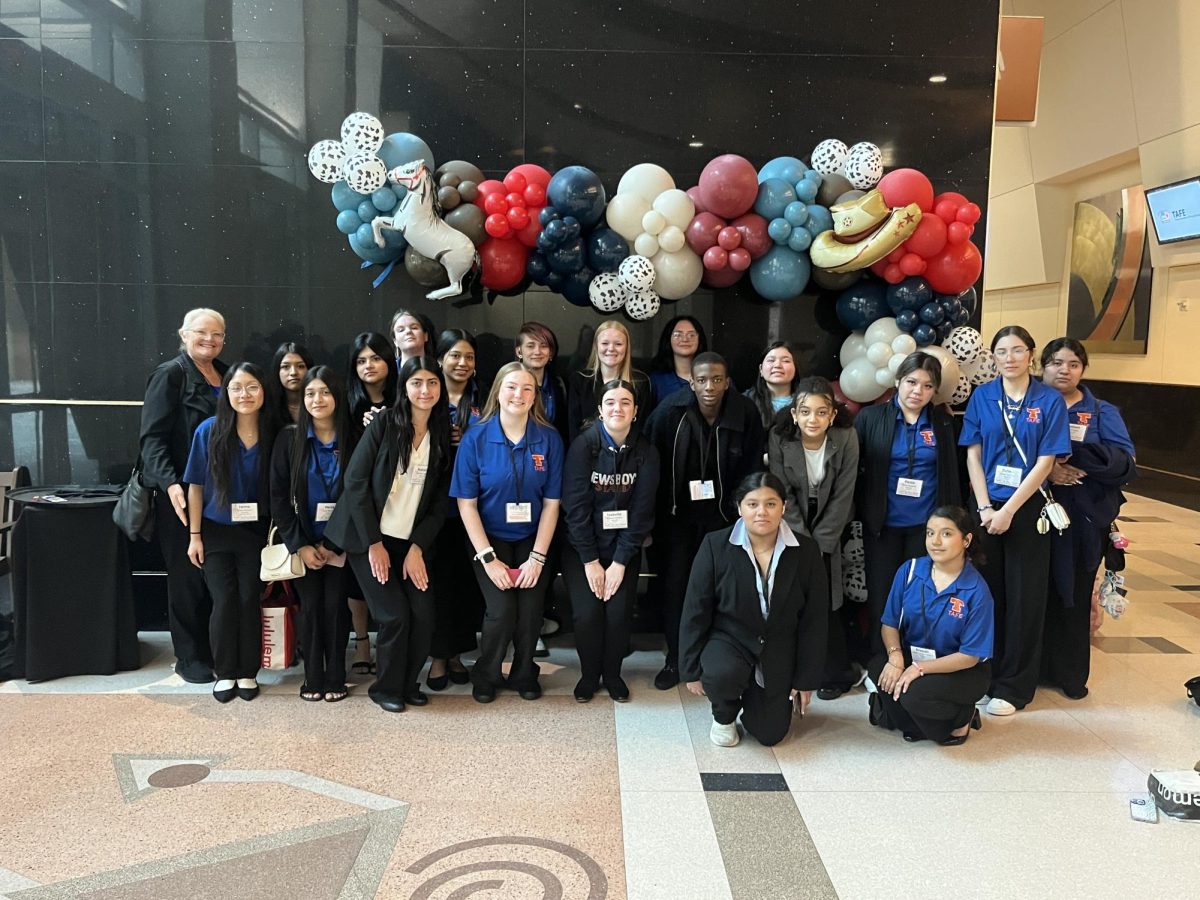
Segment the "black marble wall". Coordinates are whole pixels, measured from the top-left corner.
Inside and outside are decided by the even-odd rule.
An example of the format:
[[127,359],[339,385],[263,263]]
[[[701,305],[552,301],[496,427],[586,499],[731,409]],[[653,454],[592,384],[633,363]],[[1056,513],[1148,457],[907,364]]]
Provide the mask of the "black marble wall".
[[[536,318],[556,329],[566,358],[600,318],[544,290],[462,309],[432,302],[399,270],[376,291],[334,226],[328,189],[307,175],[304,153],[355,108],[377,113],[388,131],[415,131],[439,159],[468,158],[496,177],[524,160],[554,169],[577,162],[598,171],[611,191],[626,168],[643,160],[662,164],[686,189],[713,155],[737,151],[759,166],[774,155],[804,155],[823,137],[874,141],[884,150],[886,164],[920,167],[940,190],[959,190],[978,202],[986,199],[998,0],[927,0],[920,4],[851,0],[839,4],[660,0],[0,0],[0,399],[0,468],[28,464],[39,482],[123,480],[135,455],[140,400],[147,371],[177,346],[174,332],[187,308],[219,308],[229,320],[226,359],[265,357],[284,338],[302,338],[325,360],[341,358],[348,337],[367,328],[384,330],[395,307],[417,305],[441,327],[461,326],[489,336],[487,364],[495,367],[521,320]],[[665,318],[686,311],[705,321],[715,348],[730,356],[738,383],[751,383],[760,347],[781,335],[803,345],[807,367],[832,375],[841,338],[829,297],[814,295],[771,306],[738,288],[698,294],[665,308],[658,320],[632,327],[638,357],[650,356]]]

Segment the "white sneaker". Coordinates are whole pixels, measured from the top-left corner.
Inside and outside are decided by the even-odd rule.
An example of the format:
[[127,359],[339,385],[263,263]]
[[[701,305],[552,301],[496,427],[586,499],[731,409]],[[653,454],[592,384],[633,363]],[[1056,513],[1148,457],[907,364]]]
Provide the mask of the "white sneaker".
[[975,705],[982,708],[987,707],[990,702],[992,698],[989,695],[985,694],[978,700],[977,700]]
[[990,699],[986,706],[986,711],[989,715],[998,716],[1009,716],[1014,714],[1018,710],[1015,706],[1009,702],[997,697]]
[[737,730],[736,723],[722,724],[714,722],[710,730],[710,738],[713,744],[723,747],[732,747],[737,745],[740,741],[740,737]]
[[864,677],[862,684],[867,692],[870,694],[878,693],[878,688],[869,675]]
[[869,681],[869,676],[866,668],[861,668],[858,676],[853,686],[856,687],[863,685]]

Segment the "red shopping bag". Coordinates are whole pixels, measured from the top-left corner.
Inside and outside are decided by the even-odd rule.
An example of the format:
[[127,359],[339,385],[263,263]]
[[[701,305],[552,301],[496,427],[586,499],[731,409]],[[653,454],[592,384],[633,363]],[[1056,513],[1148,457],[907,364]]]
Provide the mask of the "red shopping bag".
[[296,596],[288,581],[269,583],[263,593],[261,601],[262,647],[262,669],[286,669],[294,663],[296,647]]

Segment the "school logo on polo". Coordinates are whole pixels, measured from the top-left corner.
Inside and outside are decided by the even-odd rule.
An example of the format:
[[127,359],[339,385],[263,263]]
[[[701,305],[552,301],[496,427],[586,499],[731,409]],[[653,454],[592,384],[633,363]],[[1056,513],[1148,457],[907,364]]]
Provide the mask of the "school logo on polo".
[[1078,412],[1076,415],[1078,423],[1083,426],[1088,426],[1093,413],[1085,412]]
[[531,457],[535,471],[542,472],[546,472],[545,459],[545,454],[539,454],[533,453]]
[[1027,421],[1031,423],[1040,423],[1040,408],[1036,407],[1030,407],[1026,409],[1027,417]]
[[923,430],[919,432],[926,446],[935,446],[934,433],[932,430]]
[[959,598],[951,597],[949,600],[947,610],[948,615],[954,618],[963,619],[963,612],[965,605],[964,601]]

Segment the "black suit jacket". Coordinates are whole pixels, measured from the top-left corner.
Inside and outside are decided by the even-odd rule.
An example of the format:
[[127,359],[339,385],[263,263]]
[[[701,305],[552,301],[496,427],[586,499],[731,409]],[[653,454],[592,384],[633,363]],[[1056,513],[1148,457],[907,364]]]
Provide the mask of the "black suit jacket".
[[[351,553],[366,553],[371,544],[381,541],[380,519],[400,461],[399,436],[391,423],[391,415],[384,413],[375,417],[365,431],[344,471],[342,492],[324,534],[326,540]],[[445,520],[451,474],[450,462],[442,457],[435,442],[431,440],[428,475],[423,486],[410,540],[421,548],[426,558],[431,556],[435,540]]]
[[271,517],[290,553],[297,553],[302,546],[313,546],[323,543],[335,552],[341,550],[333,541],[324,539],[317,541],[314,521],[309,516],[307,478],[300,481],[298,492],[293,497],[291,484],[295,447],[294,441],[296,425],[289,425],[277,436],[271,458],[269,488]]
[[[209,385],[185,351],[161,364],[149,375],[142,411],[140,438],[140,451],[144,486],[162,491],[173,484],[180,484],[190,451],[192,438],[199,424],[216,413],[217,399]],[[218,360],[213,362],[217,372],[223,376],[228,367]]]
[[820,551],[812,538],[797,535],[799,546],[785,548],[779,558],[766,621],[761,614],[754,565],[743,547],[729,543],[732,527],[709,533],[702,542],[691,571],[680,626],[680,674],[683,681],[701,680],[701,652],[709,640],[723,640],[735,648],[748,662],[761,662],[767,692],[786,695],[791,690],[815,690],[821,685],[826,652],[829,586]]

